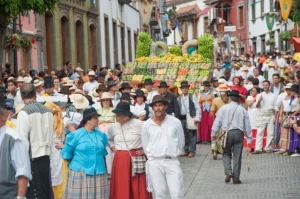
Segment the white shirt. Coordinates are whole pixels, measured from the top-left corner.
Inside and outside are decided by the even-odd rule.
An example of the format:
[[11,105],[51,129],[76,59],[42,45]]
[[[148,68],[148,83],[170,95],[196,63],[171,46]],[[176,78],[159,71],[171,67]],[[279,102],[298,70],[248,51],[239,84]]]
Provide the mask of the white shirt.
[[259,79],[259,86],[258,84],[259,88],[262,88],[263,86],[263,81],[266,79],[261,75],[260,75],[256,77],[253,77]]
[[147,103],[150,104],[152,102],[153,98],[155,95],[159,95],[159,93],[155,90],[151,90],[153,91],[148,92],[147,99]]
[[269,64],[263,63],[262,71],[268,71],[268,79],[272,85],[273,81],[273,74],[279,74],[280,76],[280,71],[279,69],[275,70],[272,66],[271,68],[267,65]]
[[286,112],[294,112],[299,109],[299,102],[298,98],[294,99],[293,100],[290,106],[290,98],[286,100],[283,100],[283,111]]
[[20,104],[24,104],[24,103],[21,97],[20,90],[17,90],[15,97],[13,98],[14,102],[14,106],[16,106]]
[[136,106],[130,105],[130,112],[137,117],[140,117],[146,114],[146,111],[145,110],[140,108]]
[[89,92],[91,91],[97,86],[98,82],[96,81],[92,82],[88,81],[89,82],[84,83],[83,88],[84,91]]
[[287,93],[285,92],[283,93],[281,93],[277,98],[275,105],[275,110],[278,111],[279,111],[282,103],[284,99],[287,95]]
[[262,100],[260,103],[260,107],[258,109],[262,111],[267,111],[276,109],[275,108],[276,100],[277,96],[271,92],[265,93],[267,92],[263,92],[259,94],[258,94],[256,98],[256,101],[257,103],[261,96],[262,96],[263,99]]
[[249,83],[244,86],[247,90],[247,91],[253,88],[253,84],[251,83]]
[[[186,112],[190,113],[189,104],[189,95],[183,96],[185,95],[181,95],[181,105],[179,103],[179,106],[181,106],[181,112],[182,115],[186,115],[187,114]],[[195,95],[192,95],[192,100],[194,104],[196,113],[195,120],[200,121],[201,119],[201,110],[197,99]],[[179,100],[179,97],[178,98]]]
[[286,60],[285,59],[281,57],[282,58],[277,58],[276,62],[279,68],[280,67],[281,68],[286,67]]
[[273,87],[273,94],[275,94],[277,98],[278,95],[279,97],[280,91],[280,83],[277,88],[276,86],[275,88],[275,84]]
[[159,157],[163,157],[168,156],[175,157],[179,156],[182,152],[185,144],[185,139],[183,129],[180,120],[167,114],[165,119],[160,126],[155,123],[151,118],[144,122],[141,135],[142,137],[142,143],[144,151],[148,158]]
[[[122,125],[121,124],[117,122],[109,126],[107,136],[108,134],[108,139],[109,147],[110,147],[114,146],[116,150],[126,150],[137,149],[142,147],[141,134],[141,130],[143,123],[144,122],[137,119],[133,118],[126,123]],[[125,137],[125,141],[124,143],[124,139]]]
[[256,68],[252,65],[251,67],[248,67],[248,71],[249,75],[255,76],[254,75],[253,70]]
[[99,101],[98,103],[99,97],[96,98],[93,99],[93,100],[95,103],[91,106],[94,107],[96,110],[102,108],[101,105],[101,104]]
[[220,70],[214,69],[213,72],[213,77],[217,78],[215,79],[220,79],[221,76],[223,76],[223,72],[220,68]]

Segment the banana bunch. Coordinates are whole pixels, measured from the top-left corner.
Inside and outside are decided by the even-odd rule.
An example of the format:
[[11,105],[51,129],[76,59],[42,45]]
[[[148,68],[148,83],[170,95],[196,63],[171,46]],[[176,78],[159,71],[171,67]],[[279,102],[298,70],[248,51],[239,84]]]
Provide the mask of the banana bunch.
[[212,60],[213,50],[213,43],[214,37],[210,34],[204,34],[204,35],[199,37],[198,40],[198,54],[202,55],[203,58]]
[[138,62],[148,62],[150,58],[148,57],[139,57],[138,59],[137,57],[135,61]]
[[142,57],[146,57],[150,55],[150,46],[149,48],[150,44],[154,41],[149,37],[151,36],[144,32],[141,32],[138,37],[138,40],[136,52],[136,57],[138,58]]
[[185,54],[181,56],[177,56],[173,54],[169,53],[168,53],[164,55],[166,56],[160,57],[154,56],[150,58],[148,57],[142,57],[136,58],[135,62],[139,62],[158,63],[210,63],[209,59],[205,58],[198,54],[197,54],[193,56],[186,54]]

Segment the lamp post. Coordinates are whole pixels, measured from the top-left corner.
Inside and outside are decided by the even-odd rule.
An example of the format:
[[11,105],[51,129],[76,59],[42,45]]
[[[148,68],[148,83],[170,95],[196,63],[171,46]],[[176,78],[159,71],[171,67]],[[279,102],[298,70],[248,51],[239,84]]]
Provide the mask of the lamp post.
[[[14,59],[14,74],[17,74],[18,65],[17,58],[17,50],[15,47],[13,51],[14,57],[13,61]],[[17,33],[16,32],[16,24],[17,26],[16,22],[16,18],[14,18],[13,21],[13,34]]]

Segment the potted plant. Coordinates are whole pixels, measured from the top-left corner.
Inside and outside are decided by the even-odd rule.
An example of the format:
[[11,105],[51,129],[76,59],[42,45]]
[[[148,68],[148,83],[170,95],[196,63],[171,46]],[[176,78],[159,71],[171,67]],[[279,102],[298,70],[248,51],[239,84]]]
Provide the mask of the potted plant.
[[173,8],[169,10],[168,15],[169,15],[169,19],[171,20],[175,18],[176,18],[177,12],[176,11],[176,7],[173,7]]
[[4,47],[7,48],[17,48],[17,49],[21,47],[20,44],[20,37],[19,35],[15,33],[16,34],[12,34],[8,36],[5,36],[5,43]]
[[282,31],[281,33],[280,31],[279,38],[282,40],[289,40],[292,36],[292,35],[291,31]]
[[270,46],[275,45],[275,39],[274,38],[270,38],[266,43],[267,46]]
[[34,38],[29,38],[28,36],[25,36],[21,37],[20,41],[20,45],[23,50],[26,51],[30,50],[32,48],[32,44],[34,44],[36,42]]

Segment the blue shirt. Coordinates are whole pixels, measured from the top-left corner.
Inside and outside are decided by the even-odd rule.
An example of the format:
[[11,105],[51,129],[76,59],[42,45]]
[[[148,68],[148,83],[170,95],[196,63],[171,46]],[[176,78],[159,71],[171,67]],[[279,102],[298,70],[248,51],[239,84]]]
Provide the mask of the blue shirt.
[[69,169],[74,170],[72,171],[79,172],[81,168],[83,172],[88,175],[101,174],[106,173],[106,169],[104,160],[104,156],[108,154],[105,148],[108,142],[107,135],[96,129],[91,132],[86,132],[85,128],[81,128],[69,134],[68,134],[65,145],[61,151],[62,158],[71,160],[69,164]]
[[78,77],[80,77],[80,75],[76,72],[72,75],[71,75],[70,79],[73,80],[74,80]]

